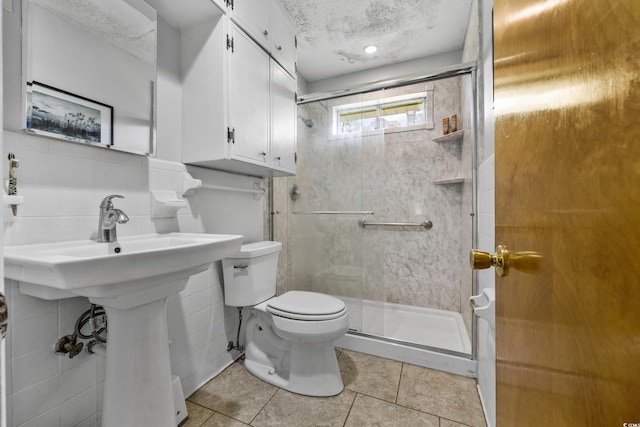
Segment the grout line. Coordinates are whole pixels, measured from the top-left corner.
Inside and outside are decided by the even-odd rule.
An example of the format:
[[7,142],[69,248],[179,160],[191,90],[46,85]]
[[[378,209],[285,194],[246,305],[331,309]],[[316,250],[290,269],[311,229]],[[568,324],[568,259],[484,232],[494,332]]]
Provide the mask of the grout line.
[[402,382],[402,378],[404,370],[405,364],[406,363],[402,362],[401,367],[401,369],[398,384],[396,392],[395,404],[398,404],[398,399],[400,388],[400,386]]
[[343,424],[343,427],[346,425],[347,421],[348,420],[354,405],[359,393],[355,392],[354,391],[355,395],[354,398],[349,408],[347,415]]
[[[361,391],[352,390],[345,387],[345,390],[347,390],[355,393],[359,395],[368,397],[388,403],[388,404],[397,405],[397,403],[385,399],[378,396],[371,395]],[[401,406],[403,405],[399,405],[397,406]]]
[[214,413],[217,413],[223,416],[224,417],[228,418],[244,425],[250,426],[249,425],[251,424],[248,424],[243,421],[237,419],[230,416],[217,411],[214,411]]
[[272,395],[265,403],[262,407],[251,420],[248,424],[250,425],[256,418],[266,407],[269,403],[281,389],[279,387],[271,385],[275,388],[275,392]]
[[[196,427],[200,427],[210,419],[216,411],[194,402],[187,399],[184,400],[189,401],[189,403],[193,405],[198,406],[212,412],[210,416],[208,417],[201,423],[197,426],[193,426]],[[179,425],[182,426],[184,425],[191,420],[189,420],[189,415],[187,415],[187,418]]]

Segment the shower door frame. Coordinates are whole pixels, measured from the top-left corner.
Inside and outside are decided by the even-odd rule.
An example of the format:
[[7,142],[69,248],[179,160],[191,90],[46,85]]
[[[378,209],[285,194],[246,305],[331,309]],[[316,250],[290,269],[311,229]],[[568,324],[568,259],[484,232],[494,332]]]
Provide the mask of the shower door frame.
[[[472,134],[471,161],[472,165],[471,176],[471,202],[472,230],[471,242],[473,247],[477,247],[478,238],[477,197],[477,152],[479,113],[477,82],[477,66],[475,61],[440,69],[427,74],[419,74],[406,76],[394,79],[369,83],[349,89],[298,96],[297,106],[309,103],[404,86],[413,84],[439,80],[458,76],[469,75],[471,80],[472,104]],[[429,346],[349,329],[347,335],[364,338],[361,350],[369,353],[376,354],[372,350],[371,341],[388,343],[394,346],[403,346],[411,350],[422,350],[431,354],[435,360],[435,366],[441,362],[443,367],[448,363],[437,355],[454,357],[460,361],[459,367],[453,373],[474,377],[476,376],[476,368],[475,363],[477,352],[477,317],[471,313],[471,354],[435,347]],[[272,214],[269,223],[269,235],[272,240],[274,235],[273,206],[273,180],[269,180],[269,210]],[[473,270],[472,275],[471,291],[472,295],[477,293],[478,283],[478,273]],[[411,356],[407,357],[406,362],[420,364]],[[382,351],[376,355],[384,357],[390,357]]]

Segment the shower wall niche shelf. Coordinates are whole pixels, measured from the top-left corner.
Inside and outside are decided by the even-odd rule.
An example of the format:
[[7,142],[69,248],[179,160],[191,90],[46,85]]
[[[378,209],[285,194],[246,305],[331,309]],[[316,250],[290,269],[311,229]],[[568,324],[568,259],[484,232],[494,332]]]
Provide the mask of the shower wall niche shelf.
[[432,181],[433,184],[438,185],[439,185],[460,184],[465,182],[467,178],[461,177],[453,177],[455,178],[451,178],[436,180]]
[[438,137],[431,139],[435,142],[454,142],[461,141],[464,135],[465,131],[466,130],[462,129],[455,132],[454,132]]

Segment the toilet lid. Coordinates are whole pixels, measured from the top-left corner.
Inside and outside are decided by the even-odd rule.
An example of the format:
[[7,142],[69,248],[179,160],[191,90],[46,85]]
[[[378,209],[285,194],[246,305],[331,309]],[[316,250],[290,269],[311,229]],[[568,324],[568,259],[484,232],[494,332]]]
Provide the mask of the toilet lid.
[[269,300],[266,308],[269,313],[283,317],[300,320],[331,320],[342,316],[346,313],[346,308],[343,301],[335,297],[329,295],[312,292],[298,291],[289,291],[278,297]]

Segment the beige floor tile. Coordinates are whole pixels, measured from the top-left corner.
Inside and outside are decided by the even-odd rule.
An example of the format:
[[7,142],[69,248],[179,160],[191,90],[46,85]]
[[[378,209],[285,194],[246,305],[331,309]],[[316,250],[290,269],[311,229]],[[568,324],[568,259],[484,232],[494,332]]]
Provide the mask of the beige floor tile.
[[187,400],[186,402],[188,417],[185,421],[180,427],[201,427],[204,422],[214,414],[213,411],[204,407],[191,402]]
[[403,369],[398,396],[398,404],[436,415],[465,424],[473,426],[485,426],[484,417],[474,379],[462,377],[451,374],[424,368],[413,365],[405,364]]
[[201,427],[245,427],[249,425],[228,417],[219,413],[214,413],[213,416],[208,419]]
[[336,396],[328,397],[312,397],[299,395],[280,389],[253,421],[251,425],[256,427],[273,426],[343,426],[355,397],[356,393],[346,390]]
[[439,417],[428,414],[363,395],[358,395],[356,398],[346,423],[344,427],[375,426],[406,426],[439,427]]
[[276,392],[278,388],[259,379],[248,372],[242,364],[234,363],[220,374],[189,397],[189,400],[193,402],[240,421],[248,423],[252,420]]
[[442,418],[440,420],[440,427],[467,427],[467,425],[465,424],[463,424],[453,421]]
[[346,389],[388,401],[393,403],[396,399],[402,366],[401,362],[390,360],[352,351],[344,350],[338,360],[344,384]]

